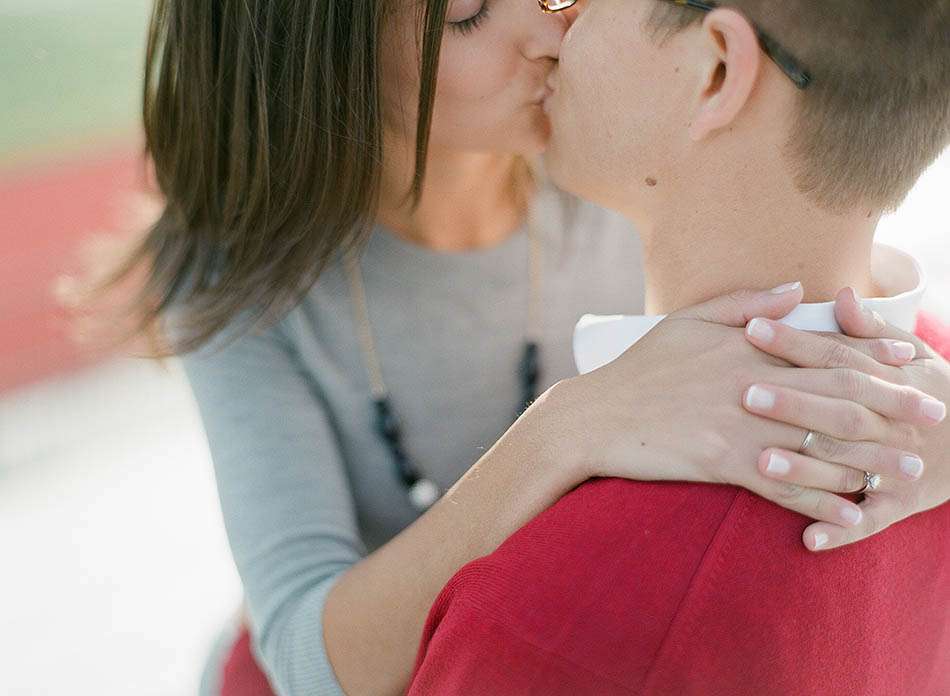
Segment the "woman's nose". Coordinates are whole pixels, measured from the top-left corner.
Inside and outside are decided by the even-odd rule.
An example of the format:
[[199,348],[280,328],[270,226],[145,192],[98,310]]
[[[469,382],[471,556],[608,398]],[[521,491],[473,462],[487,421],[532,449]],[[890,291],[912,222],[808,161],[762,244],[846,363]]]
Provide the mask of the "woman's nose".
[[524,9],[522,17],[524,42],[522,51],[526,58],[533,60],[558,58],[561,42],[574,19],[567,15],[572,9],[550,14],[543,13],[536,2],[526,2],[522,0]]

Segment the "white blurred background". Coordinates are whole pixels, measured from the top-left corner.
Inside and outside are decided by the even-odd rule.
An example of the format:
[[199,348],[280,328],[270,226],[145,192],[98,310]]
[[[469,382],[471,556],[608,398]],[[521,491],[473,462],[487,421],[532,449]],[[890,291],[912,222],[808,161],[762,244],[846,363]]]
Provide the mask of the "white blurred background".
[[[122,225],[124,201],[136,185],[134,164],[141,46],[148,4],[145,0],[30,1],[0,0],[0,75],[5,84],[0,102],[0,276],[6,292],[0,299],[0,554],[0,693],[4,696],[95,695],[183,695],[195,693],[200,669],[213,638],[239,604],[241,592],[224,536],[206,443],[190,392],[176,363],[162,365],[126,359],[87,360],[68,347],[47,290],[54,276],[69,269],[69,256],[83,235]],[[929,169],[901,210],[884,221],[878,239],[915,254],[931,277],[927,307],[950,322],[950,152]]]

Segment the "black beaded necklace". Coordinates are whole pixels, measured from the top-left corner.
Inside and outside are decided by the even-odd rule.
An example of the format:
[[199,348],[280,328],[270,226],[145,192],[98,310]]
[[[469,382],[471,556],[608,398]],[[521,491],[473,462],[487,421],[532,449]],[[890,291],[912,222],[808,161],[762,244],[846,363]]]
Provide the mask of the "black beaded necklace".
[[[364,361],[372,388],[376,430],[387,446],[399,477],[405,486],[411,504],[420,512],[425,511],[441,497],[442,491],[434,481],[422,475],[406,454],[399,422],[394,413],[390,394],[383,380],[368,312],[366,296],[357,254],[353,250],[344,256],[356,322],[359,331]],[[540,376],[539,331],[541,259],[541,244],[530,213],[527,227],[529,250],[528,258],[529,292],[527,336],[517,371],[521,389],[521,399],[515,411],[515,420],[537,396],[537,387]]]

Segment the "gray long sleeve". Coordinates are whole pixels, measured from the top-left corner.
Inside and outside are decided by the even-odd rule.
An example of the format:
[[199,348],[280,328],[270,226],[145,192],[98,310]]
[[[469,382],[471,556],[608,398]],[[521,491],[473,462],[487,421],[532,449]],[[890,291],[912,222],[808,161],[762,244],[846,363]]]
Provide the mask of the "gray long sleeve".
[[316,388],[301,370],[295,352],[276,327],[264,335],[247,335],[219,351],[221,339],[182,360],[201,412],[212,453],[218,489],[230,544],[243,583],[257,657],[280,695],[343,696],[328,659],[323,642],[322,616],[325,599],[338,575],[366,554],[357,527],[354,505],[337,441]]
[[[326,594],[341,572],[397,535],[418,517],[384,439],[377,433],[372,395],[344,268],[334,261],[298,305],[277,326],[262,335],[246,334],[229,345],[224,337],[183,358],[209,440],[226,529],[246,595],[256,656],[280,696],[339,696],[343,693],[324,652],[322,612]],[[493,247],[456,253],[435,252],[376,228],[361,259],[370,320],[381,367],[402,432],[405,450],[416,470],[447,491],[505,431],[523,404],[518,372],[526,334],[528,283],[528,236],[519,233]],[[621,217],[548,188],[539,195],[536,209],[543,245],[540,390],[576,373],[571,348],[574,324],[582,314],[633,314],[642,311],[643,296],[639,239]]]

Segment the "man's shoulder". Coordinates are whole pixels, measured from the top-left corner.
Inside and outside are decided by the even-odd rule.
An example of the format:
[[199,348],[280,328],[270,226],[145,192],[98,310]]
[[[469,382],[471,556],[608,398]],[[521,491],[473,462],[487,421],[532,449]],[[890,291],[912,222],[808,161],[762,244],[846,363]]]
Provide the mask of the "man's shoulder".
[[[516,654],[519,667],[496,675],[486,693],[528,693],[536,675],[556,672],[567,661],[602,685],[623,685],[627,693],[641,693],[648,679],[662,683],[702,659],[710,675],[738,675],[740,656],[759,651],[779,659],[788,673],[748,675],[751,683],[786,683],[808,659],[808,643],[837,645],[830,635],[844,631],[861,661],[880,647],[862,626],[874,625],[884,632],[914,626],[929,642],[945,625],[934,606],[945,605],[948,589],[940,589],[947,561],[933,550],[950,530],[950,507],[919,514],[862,543],[815,555],[801,543],[801,533],[811,520],[738,488],[703,484],[630,482],[617,479],[599,479],[585,483],[511,537],[494,552],[463,567],[444,588],[428,616],[415,672],[420,684],[430,685],[457,675],[463,685],[478,675],[483,685],[501,650]],[[920,597],[910,603],[867,603],[867,598],[886,582],[891,596]],[[448,689],[423,689],[411,693],[459,692]],[[837,616],[857,617],[843,629]],[[578,690],[550,688],[545,693],[568,694]]]
[[[641,482],[605,477],[584,482],[519,530],[492,553],[465,565],[447,584],[431,609],[424,634],[430,638],[438,627],[443,639],[454,624],[489,623],[507,636],[522,636],[541,652],[553,656],[568,654],[572,660],[608,678],[628,680],[639,669],[645,674],[716,535],[743,491],[735,487],[684,482]],[[605,642],[605,636],[624,637],[616,655]],[[468,643],[465,652],[472,660],[481,648]],[[629,630],[634,616],[637,630]],[[590,649],[590,655],[577,654]]]
[[493,582],[505,580],[494,577],[500,572],[506,576],[515,575],[521,580],[542,581],[555,592],[570,586],[577,589],[576,582],[585,576],[602,574],[610,557],[626,569],[635,564],[653,563],[653,558],[667,558],[671,547],[675,547],[680,558],[691,557],[701,553],[724,519],[740,490],[735,487],[686,482],[648,482],[611,478],[594,478],[576,487],[502,543],[493,553],[478,560],[482,573],[488,572]]

